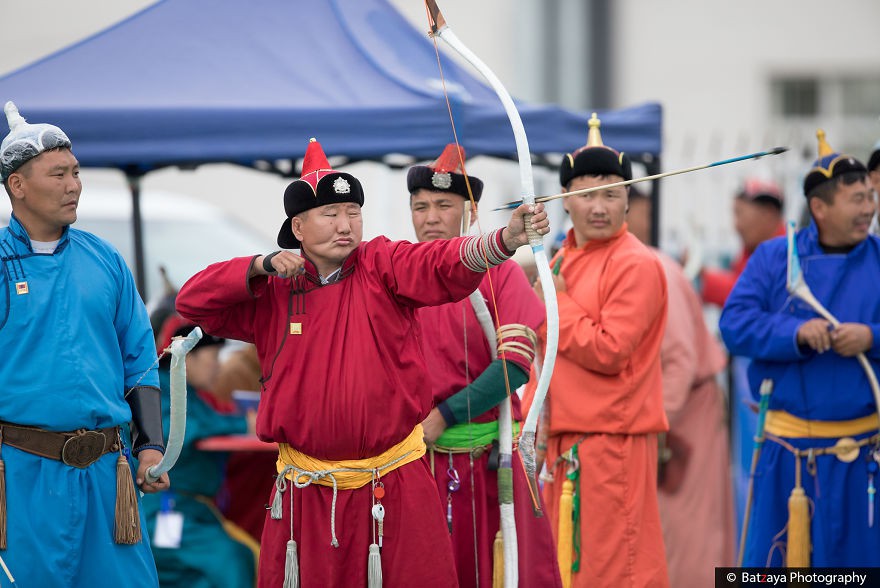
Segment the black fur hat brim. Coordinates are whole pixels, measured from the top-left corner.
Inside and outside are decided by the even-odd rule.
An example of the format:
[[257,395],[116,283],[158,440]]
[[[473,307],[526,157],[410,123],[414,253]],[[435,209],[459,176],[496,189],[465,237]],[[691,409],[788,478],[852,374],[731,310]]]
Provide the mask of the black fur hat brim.
[[628,181],[632,179],[632,170],[630,158],[625,154],[604,146],[584,148],[572,154],[567,154],[563,159],[560,169],[560,186],[566,186],[576,177],[587,175],[617,175]]
[[479,202],[483,189],[483,182],[475,176],[467,175],[467,182],[463,174],[452,172],[438,172],[427,166],[414,166],[409,169],[407,175],[407,189],[411,195],[420,189],[451,192],[459,195],[467,200],[471,199],[468,193],[468,182],[473,194],[474,201]]
[[364,206],[364,194],[360,181],[352,175],[344,172],[334,172],[321,177],[315,189],[308,181],[300,179],[293,181],[287,187],[284,194],[284,207],[287,217],[281,227],[277,240],[279,246],[286,249],[300,248],[300,244],[292,232],[290,219],[298,214],[314,208],[331,204],[352,203]]

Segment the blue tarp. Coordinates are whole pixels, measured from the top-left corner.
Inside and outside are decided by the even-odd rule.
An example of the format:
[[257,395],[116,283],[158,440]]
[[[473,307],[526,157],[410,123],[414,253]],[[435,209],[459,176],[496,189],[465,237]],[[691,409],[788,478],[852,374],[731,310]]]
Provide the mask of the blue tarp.
[[[0,100],[14,100],[29,121],[57,123],[72,138],[76,155],[83,166],[120,168],[138,174],[167,165],[230,162],[251,166],[256,161],[302,158],[309,137],[318,137],[328,154],[359,160],[399,153],[422,159],[433,158],[453,139],[432,42],[384,0],[164,0],[81,42],[0,78]],[[442,60],[460,140],[470,154],[512,157],[516,149],[508,121],[493,91],[445,55]],[[567,152],[585,143],[588,116],[554,107],[522,104],[520,108],[533,153]],[[651,103],[628,109],[601,113],[604,142],[628,153],[659,156],[661,148],[661,108]]]

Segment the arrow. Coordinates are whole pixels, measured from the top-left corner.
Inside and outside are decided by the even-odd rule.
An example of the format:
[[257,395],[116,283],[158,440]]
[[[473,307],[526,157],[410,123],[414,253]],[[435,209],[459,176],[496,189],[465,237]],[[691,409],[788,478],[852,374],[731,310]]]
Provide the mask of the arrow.
[[[780,154],[787,151],[788,147],[777,147],[770,150],[758,152],[705,164],[633,179],[547,196],[537,197],[534,202],[544,202],[565,197],[585,194],[601,190],[617,187],[626,186],[637,183],[659,179],[665,177],[682,174],[742,161]],[[493,210],[504,210],[517,208],[523,201],[511,201]]]

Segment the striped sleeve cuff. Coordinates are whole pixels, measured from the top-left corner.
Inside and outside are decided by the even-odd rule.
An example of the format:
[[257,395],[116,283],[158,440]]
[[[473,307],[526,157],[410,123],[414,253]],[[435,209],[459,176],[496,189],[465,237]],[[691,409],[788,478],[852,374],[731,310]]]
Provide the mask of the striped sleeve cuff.
[[505,247],[502,237],[503,228],[479,236],[469,237],[463,240],[460,247],[460,258],[462,263],[473,272],[485,272],[488,268],[499,265],[510,258],[515,253],[510,251]]

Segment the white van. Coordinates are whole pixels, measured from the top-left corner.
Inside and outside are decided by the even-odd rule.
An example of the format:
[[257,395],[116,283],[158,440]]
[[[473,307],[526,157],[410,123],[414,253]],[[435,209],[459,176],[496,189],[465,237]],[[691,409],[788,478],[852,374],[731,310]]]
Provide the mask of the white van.
[[[218,207],[180,194],[158,191],[142,190],[141,198],[147,294],[150,300],[162,295],[163,289],[159,267],[164,266],[172,283],[178,288],[191,276],[212,263],[236,257],[267,253],[279,248],[268,238],[240,222]],[[111,243],[118,249],[134,273],[134,251],[131,215],[131,195],[124,190],[90,186],[83,189],[78,208],[78,219],[73,227],[99,235]],[[11,208],[8,196],[4,191],[0,196],[0,227],[8,224]]]

